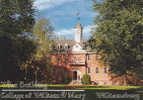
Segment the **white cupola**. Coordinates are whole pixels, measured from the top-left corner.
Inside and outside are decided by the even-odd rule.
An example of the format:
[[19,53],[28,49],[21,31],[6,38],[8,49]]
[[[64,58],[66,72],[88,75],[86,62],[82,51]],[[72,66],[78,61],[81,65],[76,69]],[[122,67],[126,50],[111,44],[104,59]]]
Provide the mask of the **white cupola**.
[[81,24],[80,23],[79,21],[76,25],[75,30],[75,42],[80,43],[82,40],[82,31],[83,29]]

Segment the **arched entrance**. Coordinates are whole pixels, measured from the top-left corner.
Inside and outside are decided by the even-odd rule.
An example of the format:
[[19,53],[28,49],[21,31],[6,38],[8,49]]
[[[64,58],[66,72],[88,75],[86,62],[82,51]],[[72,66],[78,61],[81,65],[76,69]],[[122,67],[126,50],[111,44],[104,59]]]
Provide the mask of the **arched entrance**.
[[77,80],[77,71],[73,71],[73,80]]
[[81,72],[79,70],[75,70],[74,72],[73,70],[73,80],[81,80]]

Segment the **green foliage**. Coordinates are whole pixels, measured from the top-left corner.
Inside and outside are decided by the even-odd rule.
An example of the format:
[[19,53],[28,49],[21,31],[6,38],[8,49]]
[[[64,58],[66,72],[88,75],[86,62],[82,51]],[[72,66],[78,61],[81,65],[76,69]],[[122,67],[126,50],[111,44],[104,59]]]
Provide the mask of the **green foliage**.
[[[36,22],[36,24],[34,25],[34,28],[33,28],[32,38],[36,45],[37,45],[36,52],[35,55],[33,55],[33,57],[27,63],[26,62],[24,66],[25,67],[25,70],[28,70],[30,73],[27,73],[27,79],[25,79],[30,81],[40,81],[40,82],[43,81],[43,82],[51,83],[53,79],[53,76],[52,76],[53,75],[53,67],[50,61],[50,52],[52,49],[51,49],[52,41],[51,38],[53,34],[53,28],[49,22],[49,20],[46,20],[46,19],[40,19]],[[30,68],[26,69],[26,67],[30,67]],[[34,67],[31,69],[31,67]],[[30,76],[32,76],[31,78]],[[32,73],[32,74],[29,74]],[[34,78],[33,78],[34,77]]]
[[90,84],[91,81],[90,76],[91,75],[86,74],[84,76],[83,74],[82,83],[83,84]]
[[34,24],[33,32],[33,36],[37,36],[35,37],[39,40],[38,41],[46,40],[45,39],[49,40],[53,34],[53,30],[54,30],[53,26],[51,24],[49,19],[43,19],[45,18],[41,19],[43,18],[39,19],[35,25]]
[[31,35],[31,31],[33,26],[35,22],[34,17],[33,0],[0,0],[0,45],[1,43],[0,52],[0,58],[1,62],[0,67],[0,80],[10,80],[14,81],[23,80],[23,76],[24,76],[23,72],[21,69],[21,65],[25,63],[26,61],[30,59],[33,54],[34,54],[36,46],[30,39],[29,36]]
[[103,0],[101,4],[95,1],[94,8],[94,10],[98,12],[98,16],[94,19],[95,22],[98,26],[89,41],[89,43],[92,47],[92,48],[97,50],[98,54],[100,52],[107,55],[106,58],[103,57],[105,61],[109,63],[111,67],[111,72],[112,72],[119,75],[129,75],[128,72],[130,72],[130,75],[134,75],[134,74],[138,75],[143,76],[142,72],[140,72],[143,68],[142,69],[143,63],[142,64],[143,58],[143,44],[142,46],[143,38],[143,16],[142,18],[143,10],[142,11],[143,7],[142,5],[137,5],[142,1],[140,0]]
[[34,24],[33,33],[33,37],[36,38],[35,42],[36,42],[38,46],[37,51],[37,56],[41,57],[48,54],[52,49],[51,46],[52,48],[52,42],[51,38],[53,35],[53,27],[51,25],[49,20],[45,19],[39,19],[35,25]]
[[34,23],[35,23],[33,15],[34,15],[33,2],[33,0],[0,0],[0,17],[1,21],[0,19],[1,24],[0,25],[0,29],[1,31],[0,36],[4,35],[4,36],[8,35],[6,36],[17,37],[19,35],[23,35],[23,32],[30,32],[32,28]]

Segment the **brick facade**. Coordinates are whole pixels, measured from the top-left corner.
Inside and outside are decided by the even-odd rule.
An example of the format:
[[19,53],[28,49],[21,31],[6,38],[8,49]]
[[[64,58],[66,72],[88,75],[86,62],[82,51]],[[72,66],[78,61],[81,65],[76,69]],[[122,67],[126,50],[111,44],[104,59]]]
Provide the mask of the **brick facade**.
[[74,40],[66,40],[66,38],[62,38],[62,40],[59,40],[57,37],[54,41],[54,47],[55,53],[51,53],[51,61],[54,66],[60,66],[60,68],[64,68],[68,69],[71,73],[72,80],[75,81],[79,81],[80,84],[81,82],[81,80],[84,74],[86,74],[86,73],[90,75],[92,83],[96,83],[98,85],[126,85],[124,78],[120,77],[116,78],[112,76],[111,75],[109,72],[110,67],[98,58],[99,56],[94,52],[88,52],[87,48],[86,50],[85,42],[87,42],[82,39],[83,32],[83,28],[79,21],[75,27],[75,31],[74,36],[75,34]]
[[53,65],[56,66],[66,67],[71,72],[72,80],[82,81],[81,80],[82,76],[87,73],[89,75],[90,75],[92,83],[96,83],[98,85],[126,85],[126,83],[123,78],[119,77],[121,78],[114,78],[114,79],[112,78],[110,73],[109,72],[109,68],[110,68],[109,66],[104,64],[103,61],[99,60],[98,59],[96,53],[92,52],[88,52],[83,53],[52,53],[51,56],[51,60]]

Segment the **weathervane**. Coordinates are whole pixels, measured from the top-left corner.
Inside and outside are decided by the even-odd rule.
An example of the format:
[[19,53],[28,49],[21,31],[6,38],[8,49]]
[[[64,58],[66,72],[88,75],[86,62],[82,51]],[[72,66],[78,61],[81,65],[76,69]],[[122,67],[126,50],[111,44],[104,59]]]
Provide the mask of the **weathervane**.
[[77,14],[76,13],[78,21],[80,21],[80,13],[78,11]]

